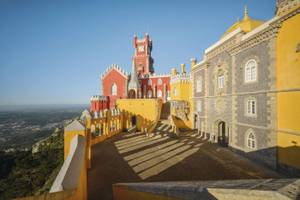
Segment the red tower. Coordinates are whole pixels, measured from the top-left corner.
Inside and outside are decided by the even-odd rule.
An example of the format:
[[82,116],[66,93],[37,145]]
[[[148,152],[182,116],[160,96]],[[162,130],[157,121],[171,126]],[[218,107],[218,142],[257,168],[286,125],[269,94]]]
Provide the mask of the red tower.
[[145,35],[145,38],[140,39],[139,40],[135,34],[134,37],[134,44],[135,52],[133,58],[133,62],[135,69],[138,74],[139,77],[154,73],[153,63],[154,61],[152,57],[151,58],[152,45],[152,41],[149,36],[147,32]]

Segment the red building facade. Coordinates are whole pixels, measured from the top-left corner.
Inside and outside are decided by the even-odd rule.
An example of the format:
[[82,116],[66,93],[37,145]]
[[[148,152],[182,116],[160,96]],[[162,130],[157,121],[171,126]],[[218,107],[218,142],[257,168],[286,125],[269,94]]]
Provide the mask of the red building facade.
[[168,75],[151,75],[151,76],[144,78],[139,78],[141,87],[142,98],[158,98],[163,100],[163,102],[167,101],[170,95],[169,93],[170,91],[170,76]]
[[92,96],[90,100],[90,111],[93,112],[98,112],[102,110],[109,109],[110,105],[109,96],[104,96],[94,95],[96,96]]
[[108,96],[110,102],[109,107],[111,108],[115,106],[116,100],[116,99],[121,98],[126,98],[127,96],[127,90],[128,76],[126,72],[121,69],[118,65],[111,65],[105,72],[101,77],[102,85],[102,92],[103,96]]
[[90,110],[93,112],[97,112],[101,110],[115,107],[117,99],[122,98],[158,98],[165,102],[169,99],[170,93],[170,74],[158,75],[154,74],[154,68],[153,66],[154,60],[151,55],[152,49],[152,40],[146,32],[145,37],[140,39],[135,35],[134,36],[133,47],[134,45],[134,54],[132,58],[132,71],[130,75],[119,67],[120,66],[115,65],[109,66],[101,76],[102,90],[102,96],[93,96],[91,99],[91,106]]
[[133,64],[135,68],[135,70],[138,75],[138,77],[147,75],[155,73],[154,72],[153,63],[155,62],[151,56],[152,48],[152,40],[149,36],[148,33],[146,33],[145,38],[140,39],[139,40],[135,34],[133,43],[134,49]]

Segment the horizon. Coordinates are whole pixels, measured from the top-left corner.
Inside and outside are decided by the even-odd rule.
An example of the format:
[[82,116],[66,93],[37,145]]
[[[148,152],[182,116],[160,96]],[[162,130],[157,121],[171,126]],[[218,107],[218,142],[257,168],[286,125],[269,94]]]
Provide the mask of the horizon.
[[170,73],[171,68],[175,67],[179,68],[180,64],[185,63],[190,71],[190,58],[195,57],[198,62],[202,60],[204,50],[215,43],[238,18],[242,19],[244,6],[247,5],[250,17],[266,21],[275,15],[275,0],[261,1],[257,0],[229,1],[224,5],[223,1],[201,2],[193,0],[188,1],[151,1],[132,1],[128,2],[116,1],[88,2],[90,3],[63,1],[28,1],[24,2],[13,0],[0,2],[0,23],[3,29],[0,33],[0,106],[33,105],[56,105],[89,104],[89,100],[92,95],[99,95],[101,90],[100,75],[110,64],[117,64],[123,69],[130,73],[131,65],[131,57],[134,51],[133,46],[133,34],[136,33],[138,37],[143,37],[147,31],[153,41],[153,49],[154,67],[156,74],[165,73]]

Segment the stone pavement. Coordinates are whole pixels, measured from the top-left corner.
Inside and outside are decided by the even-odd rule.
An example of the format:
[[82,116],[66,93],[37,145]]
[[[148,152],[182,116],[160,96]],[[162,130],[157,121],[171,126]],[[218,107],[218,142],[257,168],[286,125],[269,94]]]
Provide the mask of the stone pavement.
[[88,174],[88,189],[89,199],[112,199],[112,184],[123,182],[132,182],[173,181],[210,180],[250,179],[271,178],[278,178],[282,176],[261,166],[257,165],[245,158],[238,155],[227,149],[216,144],[210,143],[196,134],[190,133],[177,139],[169,137],[167,134],[159,135],[149,138],[142,134],[128,134],[124,133],[113,137],[93,147],[92,166]]

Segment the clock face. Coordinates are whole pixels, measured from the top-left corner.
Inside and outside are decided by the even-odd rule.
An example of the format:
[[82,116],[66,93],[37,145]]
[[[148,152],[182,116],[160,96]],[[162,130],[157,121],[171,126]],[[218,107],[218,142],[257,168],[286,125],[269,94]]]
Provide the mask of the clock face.
[[140,52],[144,52],[144,46],[138,46],[138,51]]

